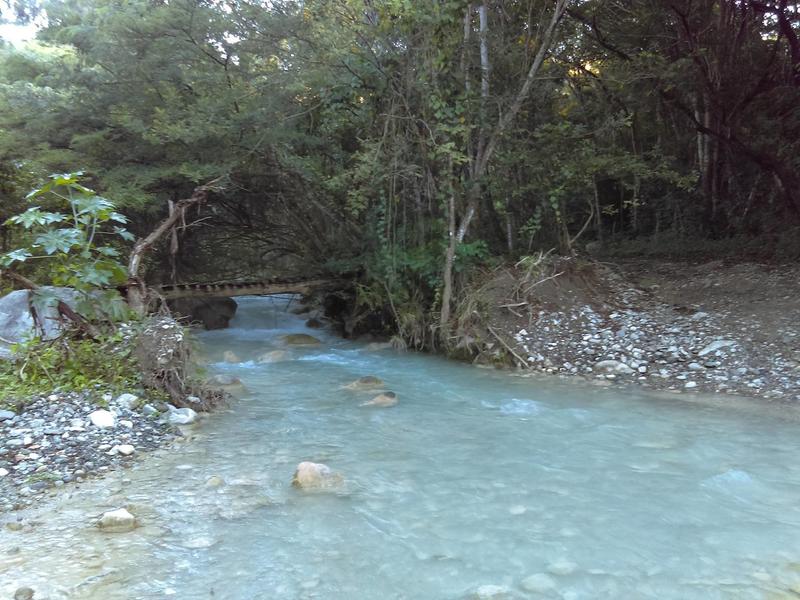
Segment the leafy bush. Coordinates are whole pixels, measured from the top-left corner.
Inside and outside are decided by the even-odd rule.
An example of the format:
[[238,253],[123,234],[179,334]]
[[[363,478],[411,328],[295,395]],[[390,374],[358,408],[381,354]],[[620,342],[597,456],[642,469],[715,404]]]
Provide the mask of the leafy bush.
[[[5,225],[14,225],[22,229],[28,244],[0,256],[0,268],[15,268],[42,259],[46,264],[44,276],[54,285],[74,288],[80,293],[78,312],[89,318],[116,321],[127,317],[126,305],[116,290],[106,288],[126,282],[127,271],[119,260],[120,252],[111,242],[118,240],[133,241],[133,235],[121,226],[128,221],[125,216],[115,211],[114,204],[80,183],[82,173],[54,174],[46,184],[28,194],[27,199],[53,202],[57,208],[48,211],[39,206],[32,206],[24,212],[7,220]],[[39,293],[39,302],[51,302],[54,300]],[[58,207],[66,212],[57,212]]]

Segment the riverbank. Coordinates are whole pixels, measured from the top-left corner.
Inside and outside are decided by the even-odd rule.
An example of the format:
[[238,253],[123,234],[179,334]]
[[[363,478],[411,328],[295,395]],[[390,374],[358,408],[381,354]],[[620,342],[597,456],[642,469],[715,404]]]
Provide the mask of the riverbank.
[[800,271],[794,264],[781,266],[717,261],[695,264],[655,261],[592,262],[579,259],[542,260],[533,273],[523,265],[497,271],[474,292],[487,307],[484,320],[473,327],[472,338],[481,341],[476,361],[490,362],[503,355],[527,370],[583,377],[601,385],[632,384],[659,390],[732,394],[771,400],[800,401],[800,344],[798,284]]
[[170,445],[184,435],[178,427],[195,422],[198,413],[188,408],[177,409],[163,403],[151,403],[132,394],[122,394],[112,397],[109,393],[57,393],[31,399],[19,414],[6,410],[0,411],[0,513],[20,510],[38,502],[67,485],[106,475],[112,471],[129,467],[143,454]]

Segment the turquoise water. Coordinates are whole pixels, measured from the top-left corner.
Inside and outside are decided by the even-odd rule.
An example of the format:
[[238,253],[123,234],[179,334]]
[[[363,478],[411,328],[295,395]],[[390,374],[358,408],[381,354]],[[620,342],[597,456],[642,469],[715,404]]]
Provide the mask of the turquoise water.
[[[109,506],[124,500],[137,507],[147,526],[130,534],[102,535],[74,525],[69,513],[39,535],[38,557],[69,547],[79,577],[96,579],[79,588],[76,575],[53,579],[53,569],[28,562],[0,564],[0,578],[24,574],[33,580],[46,570],[52,597],[224,599],[286,599],[631,598],[686,599],[745,598],[793,598],[800,585],[800,438],[795,413],[784,407],[727,400],[705,403],[538,378],[517,377],[412,353],[376,352],[328,333],[304,329],[303,320],[284,311],[287,299],[245,298],[230,329],[200,334],[212,371],[238,376],[248,389],[227,411],[210,417],[198,429],[200,435],[181,452],[163,453],[96,501]],[[344,477],[342,488],[326,492],[303,492],[289,485],[296,464],[305,460],[324,463]],[[359,406],[374,394],[341,389],[362,375],[379,376],[400,400],[391,409]],[[293,332],[311,333],[323,341],[320,347],[286,347],[280,337]],[[289,361],[257,364],[259,354],[286,348]],[[235,351],[241,362],[223,363],[223,352]],[[213,474],[226,482],[212,489],[204,484]],[[91,565],[82,557],[99,555]]]

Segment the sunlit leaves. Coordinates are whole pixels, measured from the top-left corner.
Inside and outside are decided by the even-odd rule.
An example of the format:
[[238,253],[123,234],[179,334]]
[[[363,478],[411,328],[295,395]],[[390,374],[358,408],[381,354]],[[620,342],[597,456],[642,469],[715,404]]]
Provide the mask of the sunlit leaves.
[[127,222],[127,217],[115,211],[114,203],[80,184],[80,173],[54,174],[47,183],[29,194],[29,198],[54,199],[66,205],[67,213],[45,211],[37,205],[7,220],[8,225],[15,225],[33,234],[28,246],[0,255],[0,266],[8,268],[35,258],[46,259],[49,279],[54,285],[70,287],[93,299],[94,308],[85,314],[121,315],[119,295],[114,292],[117,301],[111,301],[107,298],[100,303],[94,302],[96,291],[123,283],[127,276],[126,268],[118,261],[120,250],[107,242],[109,236],[131,242],[134,236],[118,224]]

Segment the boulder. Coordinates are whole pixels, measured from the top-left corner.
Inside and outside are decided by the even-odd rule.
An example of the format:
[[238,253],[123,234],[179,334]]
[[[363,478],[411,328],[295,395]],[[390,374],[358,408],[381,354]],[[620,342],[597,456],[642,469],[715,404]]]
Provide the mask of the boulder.
[[195,323],[201,323],[208,330],[223,329],[228,327],[231,319],[235,316],[238,306],[233,298],[223,297],[197,297],[193,298],[184,298],[173,300],[171,306],[175,312],[188,318]]
[[226,350],[223,355],[223,360],[228,363],[238,363],[241,361],[234,351]]
[[397,404],[398,400],[397,396],[394,392],[388,391],[375,396],[373,399],[362,404],[361,406],[388,407],[391,407]]
[[288,360],[289,354],[284,350],[274,350],[265,353],[257,358],[257,363],[271,363],[282,362]]
[[137,525],[136,518],[129,511],[124,508],[120,508],[112,511],[105,512],[100,518],[97,524],[100,529],[107,532],[127,532],[133,530]]
[[342,478],[340,474],[334,473],[326,464],[305,461],[298,464],[292,480],[292,485],[298,488],[306,490],[323,489],[328,489],[338,487],[342,484]]
[[321,344],[320,340],[310,335],[306,334],[289,334],[283,337],[284,342],[289,345],[296,345],[300,346],[305,345],[312,345],[316,346]]
[[380,378],[373,376],[364,376],[344,386],[344,389],[357,391],[373,389],[383,387],[384,383]]
[[[0,298],[0,358],[8,359],[12,356],[11,345],[23,342],[37,336],[45,340],[57,339],[62,334],[62,324],[56,307],[55,302],[45,302],[41,300],[45,296],[59,299],[65,302],[75,310],[80,298],[79,292],[71,288],[43,286],[37,295],[28,290],[20,290],[14,291]],[[32,301],[36,308],[42,330],[38,332],[31,310]]]

